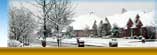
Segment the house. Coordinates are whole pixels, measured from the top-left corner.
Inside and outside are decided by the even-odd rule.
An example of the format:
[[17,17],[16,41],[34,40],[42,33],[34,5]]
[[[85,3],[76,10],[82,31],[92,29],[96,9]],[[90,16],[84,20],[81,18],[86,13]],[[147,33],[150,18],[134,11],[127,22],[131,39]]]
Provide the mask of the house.
[[[155,22],[153,17],[155,16],[153,14],[155,13],[151,12],[146,13],[139,11],[135,11],[137,12],[127,12],[123,14],[119,15],[112,16],[110,17],[111,16],[108,17],[111,24],[117,23],[116,24],[118,25],[120,33],[119,32],[119,37],[125,37],[140,36],[141,35],[147,39],[155,39],[156,38],[155,34],[156,36],[155,32],[156,34],[155,24],[154,26]],[[115,21],[116,18],[117,21]]]
[[[124,37],[138,36],[142,35],[143,36],[146,38],[148,38],[149,37],[147,29],[147,27],[143,27],[142,28],[143,24],[140,19],[140,16],[137,14],[135,18],[135,21],[132,21],[132,19],[130,17],[126,25],[127,27],[127,29],[123,29],[122,33],[123,32],[122,34],[121,32],[121,36]],[[154,28],[156,27],[152,27],[150,28]]]
[[[106,31],[111,31],[111,29],[113,29],[115,23],[119,29],[119,33],[118,36],[121,37],[126,37],[137,36],[141,35],[148,39],[151,39],[149,38],[154,39],[155,37],[155,32],[154,34],[155,30],[154,32],[155,28],[155,27],[154,23],[155,25],[154,16],[154,12],[150,12],[136,11],[127,11],[127,12],[120,14],[116,14],[112,16],[106,16],[106,18],[101,18],[97,16],[94,14],[92,14],[82,15],[72,19],[76,20],[71,24],[69,25],[72,26],[73,26],[74,30],[75,36],[84,37],[98,35],[97,32],[100,30],[96,29],[97,28],[100,26],[100,22],[103,21],[103,26],[102,24],[103,28],[101,29],[105,30],[105,32],[102,31],[104,36],[104,33],[106,36],[106,32],[105,34]],[[96,27],[95,28],[94,30],[93,26],[95,22]]]
[[[100,25],[101,21],[102,22],[101,26],[104,27],[102,29],[106,30],[106,28],[109,28],[111,26],[107,18],[103,19],[105,18],[101,18],[92,13],[93,14],[82,15],[72,19],[76,20],[71,24],[69,25],[72,26],[73,26],[74,30],[75,36],[84,37],[96,35],[98,35],[97,32],[98,34],[98,30],[97,30]],[[94,23],[96,25],[95,28],[93,27]],[[104,32],[105,34],[105,31],[101,31]]]

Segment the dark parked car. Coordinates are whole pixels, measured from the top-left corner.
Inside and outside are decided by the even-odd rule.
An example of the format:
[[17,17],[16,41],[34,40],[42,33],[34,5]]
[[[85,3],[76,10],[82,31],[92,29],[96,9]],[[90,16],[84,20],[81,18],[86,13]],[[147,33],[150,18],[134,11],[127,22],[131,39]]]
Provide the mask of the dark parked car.
[[118,43],[116,39],[111,39],[113,40],[109,42],[109,47],[118,47]]

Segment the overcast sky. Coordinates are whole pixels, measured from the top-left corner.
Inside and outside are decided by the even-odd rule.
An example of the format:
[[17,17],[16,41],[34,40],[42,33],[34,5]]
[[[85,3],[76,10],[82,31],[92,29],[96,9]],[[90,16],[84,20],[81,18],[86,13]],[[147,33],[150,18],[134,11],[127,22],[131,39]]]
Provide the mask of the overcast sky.
[[[122,8],[124,8],[128,10],[142,10],[147,12],[152,11],[155,9],[155,0],[71,0],[73,5],[73,7],[75,7],[74,11],[76,16],[82,15],[83,14],[87,14],[91,12],[93,12],[97,15],[102,17],[107,16],[113,15],[119,13],[121,13]],[[29,3],[24,4],[24,6],[26,6],[31,9],[33,8],[35,11],[36,9],[30,5],[26,5]],[[19,4],[16,3],[19,3],[19,2],[15,3],[12,4],[15,5],[19,6]],[[31,1],[29,0],[22,0],[25,1]],[[23,1],[21,0],[16,0],[17,1]],[[11,0],[13,1],[15,1],[13,0]]]
[[90,12],[95,12],[96,15],[101,16],[105,16],[112,15],[117,13],[121,13],[122,8],[124,8],[128,10],[142,10],[147,12],[148,11],[153,11],[155,8],[155,4],[154,0],[76,0],[72,3],[77,7],[75,9],[76,15],[86,14]]

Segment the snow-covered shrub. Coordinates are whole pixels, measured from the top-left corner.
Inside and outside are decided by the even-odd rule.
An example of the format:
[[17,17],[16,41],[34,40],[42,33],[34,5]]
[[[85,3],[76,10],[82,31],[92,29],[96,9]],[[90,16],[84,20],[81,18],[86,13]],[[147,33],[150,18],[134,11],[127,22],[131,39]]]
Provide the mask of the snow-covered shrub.
[[9,40],[8,43],[8,47],[21,47],[22,45],[23,44],[16,40]]

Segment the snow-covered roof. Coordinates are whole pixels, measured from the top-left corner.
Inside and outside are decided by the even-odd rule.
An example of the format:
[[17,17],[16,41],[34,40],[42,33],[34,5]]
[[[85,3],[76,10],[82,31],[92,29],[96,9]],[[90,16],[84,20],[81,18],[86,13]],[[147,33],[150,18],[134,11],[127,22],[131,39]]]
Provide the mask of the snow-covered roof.
[[72,26],[73,26],[74,30],[83,30],[87,27],[89,27],[89,29],[92,29],[93,24],[96,19],[96,24],[98,25],[99,24],[102,19],[103,21],[103,23],[107,23],[107,21],[105,21],[105,19],[107,17],[112,27],[113,27],[113,24],[116,24],[118,27],[125,28],[127,23],[130,17],[131,19],[134,23],[136,15],[139,14],[141,22],[143,23],[143,26],[155,26],[154,16],[154,12],[148,12],[146,13],[142,11],[137,10],[139,11],[128,11],[124,13],[116,14],[112,16],[107,16],[105,17],[105,16],[102,18],[101,18],[94,14],[91,14],[83,15],[73,18],[75,21],[71,24],[69,25]]
[[102,19],[105,24],[104,20],[106,19],[104,19],[99,17],[94,14],[85,14],[87,15],[82,15],[74,18],[73,17],[74,21],[71,25],[70,23],[70,26],[73,26],[74,30],[83,30],[88,27],[90,28],[88,29],[92,29],[92,27],[95,21],[96,21],[97,26],[99,24]]
[[137,14],[139,14],[141,22],[143,23],[143,26],[154,26],[155,23],[154,18],[154,12],[151,12],[145,13],[142,11],[128,11],[128,12],[121,14],[117,14],[113,16],[107,16],[109,21],[111,25],[116,24],[119,26],[117,27],[126,27],[127,21],[128,23],[129,18],[131,18],[134,23],[135,19],[135,18]]

